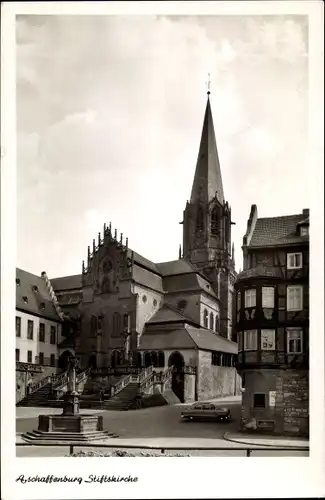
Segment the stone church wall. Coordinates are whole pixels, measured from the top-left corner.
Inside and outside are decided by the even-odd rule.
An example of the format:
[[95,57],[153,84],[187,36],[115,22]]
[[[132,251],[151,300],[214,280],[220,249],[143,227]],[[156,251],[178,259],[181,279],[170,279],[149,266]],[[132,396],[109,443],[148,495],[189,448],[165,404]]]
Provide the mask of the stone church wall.
[[197,371],[198,397],[199,401],[225,396],[238,395],[240,383],[240,378],[234,367],[227,367],[213,366],[211,363],[211,351],[203,351],[199,350],[199,363]]
[[163,298],[162,294],[138,285],[136,284],[133,288],[133,293],[138,295],[137,303],[136,324],[136,329],[137,333],[141,335],[146,322],[158,311],[161,306]]

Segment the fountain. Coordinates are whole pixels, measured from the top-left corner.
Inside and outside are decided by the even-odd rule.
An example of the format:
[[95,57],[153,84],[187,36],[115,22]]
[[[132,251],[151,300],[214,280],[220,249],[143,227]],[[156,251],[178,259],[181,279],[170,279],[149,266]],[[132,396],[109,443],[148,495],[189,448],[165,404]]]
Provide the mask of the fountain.
[[21,437],[26,441],[36,444],[41,441],[62,442],[67,442],[71,444],[77,444],[90,441],[107,439],[114,435],[103,429],[103,416],[95,414],[80,414],[80,401],[79,394],[76,389],[76,369],[78,365],[78,361],[75,356],[71,356],[69,360],[68,369],[68,386],[66,394],[64,396],[63,410],[62,414],[57,414],[39,415],[38,420],[38,429],[31,432],[24,433]]

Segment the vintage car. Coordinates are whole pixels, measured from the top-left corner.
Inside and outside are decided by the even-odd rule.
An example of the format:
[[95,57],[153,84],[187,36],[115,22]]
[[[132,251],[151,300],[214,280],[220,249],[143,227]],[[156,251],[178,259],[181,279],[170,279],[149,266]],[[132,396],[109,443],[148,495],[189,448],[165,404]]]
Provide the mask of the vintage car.
[[231,422],[231,413],[229,409],[224,407],[220,407],[217,405],[210,403],[195,403],[181,413],[181,419],[187,421],[193,421],[197,420],[204,421],[210,421]]

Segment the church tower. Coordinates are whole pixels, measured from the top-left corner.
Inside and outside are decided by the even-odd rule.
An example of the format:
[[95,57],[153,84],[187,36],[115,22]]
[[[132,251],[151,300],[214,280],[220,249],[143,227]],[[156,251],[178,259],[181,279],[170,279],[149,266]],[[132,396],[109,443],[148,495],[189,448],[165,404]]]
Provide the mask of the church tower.
[[183,258],[189,261],[209,278],[220,301],[220,334],[225,337],[231,339],[232,323],[232,305],[233,287],[236,274],[234,268],[234,250],[231,244],[231,209],[227,201],[225,201],[219,160],[210,102],[210,91],[208,95],[195,174],[190,199],[186,205],[183,218]]

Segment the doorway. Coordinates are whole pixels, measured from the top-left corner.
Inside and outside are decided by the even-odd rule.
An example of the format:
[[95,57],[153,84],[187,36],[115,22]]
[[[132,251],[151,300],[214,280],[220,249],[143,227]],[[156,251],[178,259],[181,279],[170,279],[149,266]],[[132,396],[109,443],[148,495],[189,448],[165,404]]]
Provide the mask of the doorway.
[[168,362],[168,366],[174,366],[174,370],[172,376],[172,389],[175,394],[182,403],[184,402],[184,364],[185,366],[183,355],[178,351],[174,351],[170,356]]

